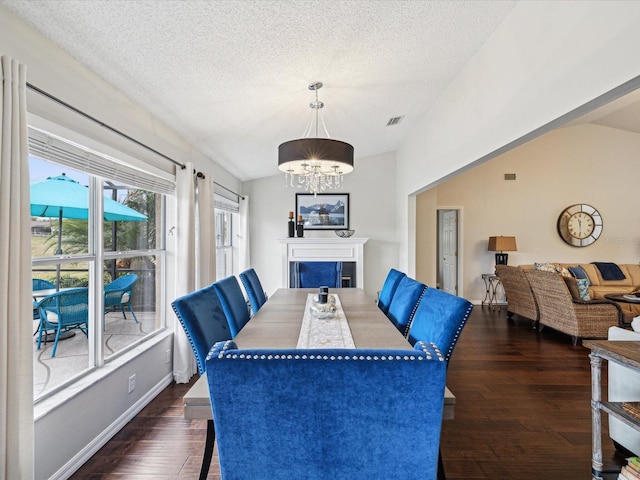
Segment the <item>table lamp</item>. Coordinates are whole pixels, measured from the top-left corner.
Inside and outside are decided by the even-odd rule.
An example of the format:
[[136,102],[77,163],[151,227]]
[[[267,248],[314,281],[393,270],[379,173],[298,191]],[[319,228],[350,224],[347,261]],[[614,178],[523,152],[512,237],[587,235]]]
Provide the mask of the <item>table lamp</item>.
[[488,251],[500,252],[495,254],[495,261],[496,265],[507,265],[508,261],[508,254],[502,252],[509,251],[517,251],[516,240],[515,236],[493,236],[489,237],[488,246]]

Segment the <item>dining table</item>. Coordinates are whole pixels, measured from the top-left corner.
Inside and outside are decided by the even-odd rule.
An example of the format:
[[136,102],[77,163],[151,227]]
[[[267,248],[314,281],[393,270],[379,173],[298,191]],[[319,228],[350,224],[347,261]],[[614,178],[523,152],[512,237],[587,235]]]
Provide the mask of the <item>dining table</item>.
[[[310,296],[318,295],[318,289],[300,288],[281,288],[276,291],[242,329],[233,340],[240,349],[294,349],[299,347],[309,323],[322,326],[323,319],[315,319],[309,314]],[[337,300],[340,316],[347,321],[348,330],[345,334],[347,342],[352,340],[355,348],[370,349],[410,349],[414,348],[378,307],[374,299],[359,288],[333,288],[329,293]],[[200,479],[206,479],[212,454],[215,434],[206,373],[200,377],[183,397],[185,418],[195,420],[207,420],[207,438]],[[445,387],[443,419],[454,419],[455,395]]]

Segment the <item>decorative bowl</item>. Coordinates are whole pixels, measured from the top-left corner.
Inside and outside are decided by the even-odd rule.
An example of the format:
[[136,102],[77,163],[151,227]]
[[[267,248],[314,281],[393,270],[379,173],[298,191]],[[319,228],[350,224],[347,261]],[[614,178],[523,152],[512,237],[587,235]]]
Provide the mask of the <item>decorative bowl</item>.
[[321,304],[323,303],[315,303],[310,306],[310,310],[311,314],[314,318],[321,319],[325,319],[333,317],[336,311],[336,307],[334,303],[328,303]]
[[338,237],[343,238],[347,238],[352,236],[355,232],[355,230],[335,230],[335,233]]

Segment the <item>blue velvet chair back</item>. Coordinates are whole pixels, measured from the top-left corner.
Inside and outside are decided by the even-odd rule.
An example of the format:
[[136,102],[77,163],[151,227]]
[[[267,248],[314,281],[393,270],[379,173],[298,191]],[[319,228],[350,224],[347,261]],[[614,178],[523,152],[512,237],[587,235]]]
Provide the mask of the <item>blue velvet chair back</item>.
[[394,324],[399,331],[406,337],[414,314],[422,296],[428,288],[422,283],[407,276],[401,279],[395,292],[391,300],[387,316]]
[[468,300],[437,289],[428,288],[423,296],[417,308],[410,326],[408,338],[411,344],[421,341],[435,343],[443,353],[448,363],[464,326],[472,312],[473,306]]
[[211,285],[174,300],[171,305],[191,345],[198,366],[198,370],[201,375],[204,373],[206,356],[213,345],[217,342],[232,339],[231,332],[225,315],[218,297],[212,285]]
[[391,300],[400,282],[406,275],[406,274],[395,269],[390,269],[382,288],[378,297],[378,307],[386,314],[388,313]]
[[239,274],[239,276],[247,294],[253,314],[255,315],[267,299],[266,295],[257,274],[253,268],[251,268]]
[[239,332],[250,319],[249,311],[243,294],[240,286],[235,276],[230,276],[214,283],[213,286],[218,296],[225,316],[231,330],[232,338],[236,336]]
[[342,272],[342,262],[295,262],[295,288],[317,288],[321,286],[327,286],[331,288],[341,288]]
[[40,321],[37,348],[40,349],[43,337],[45,334],[45,341],[47,332],[55,332],[55,337],[51,357],[55,356],[60,335],[65,332],[75,329],[80,329],[86,336],[88,329],[88,287],[81,287],[60,291],[47,296],[40,301],[37,305],[39,312]]
[[217,344],[207,357],[207,376],[217,437],[221,479],[250,480],[297,479],[314,480],[343,479],[355,480],[424,478],[435,480],[443,409],[446,366],[442,355],[434,345],[419,343],[414,350],[358,350],[354,349],[316,350],[237,350],[233,341]]

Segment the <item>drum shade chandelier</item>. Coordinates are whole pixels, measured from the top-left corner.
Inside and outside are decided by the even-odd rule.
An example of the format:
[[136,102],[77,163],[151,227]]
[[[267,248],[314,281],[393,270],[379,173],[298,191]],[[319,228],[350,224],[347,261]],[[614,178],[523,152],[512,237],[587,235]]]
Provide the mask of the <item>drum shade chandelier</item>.
[[[323,85],[320,81],[308,86],[309,90],[315,91],[315,100],[309,104],[312,111],[312,117],[303,138],[289,141],[281,144],[278,149],[278,167],[280,171],[284,172],[286,185],[292,186],[296,185],[315,195],[323,192],[327,189],[341,189],[344,175],[353,171],[353,161],[354,149],[352,145],[341,141],[331,139],[324,123],[319,114],[320,109],[324,107],[324,103],[318,100],[318,91]],[[327,138],[319,138],[318,133],[320,120]],[[315,126],[315,138],[310,136]]]

